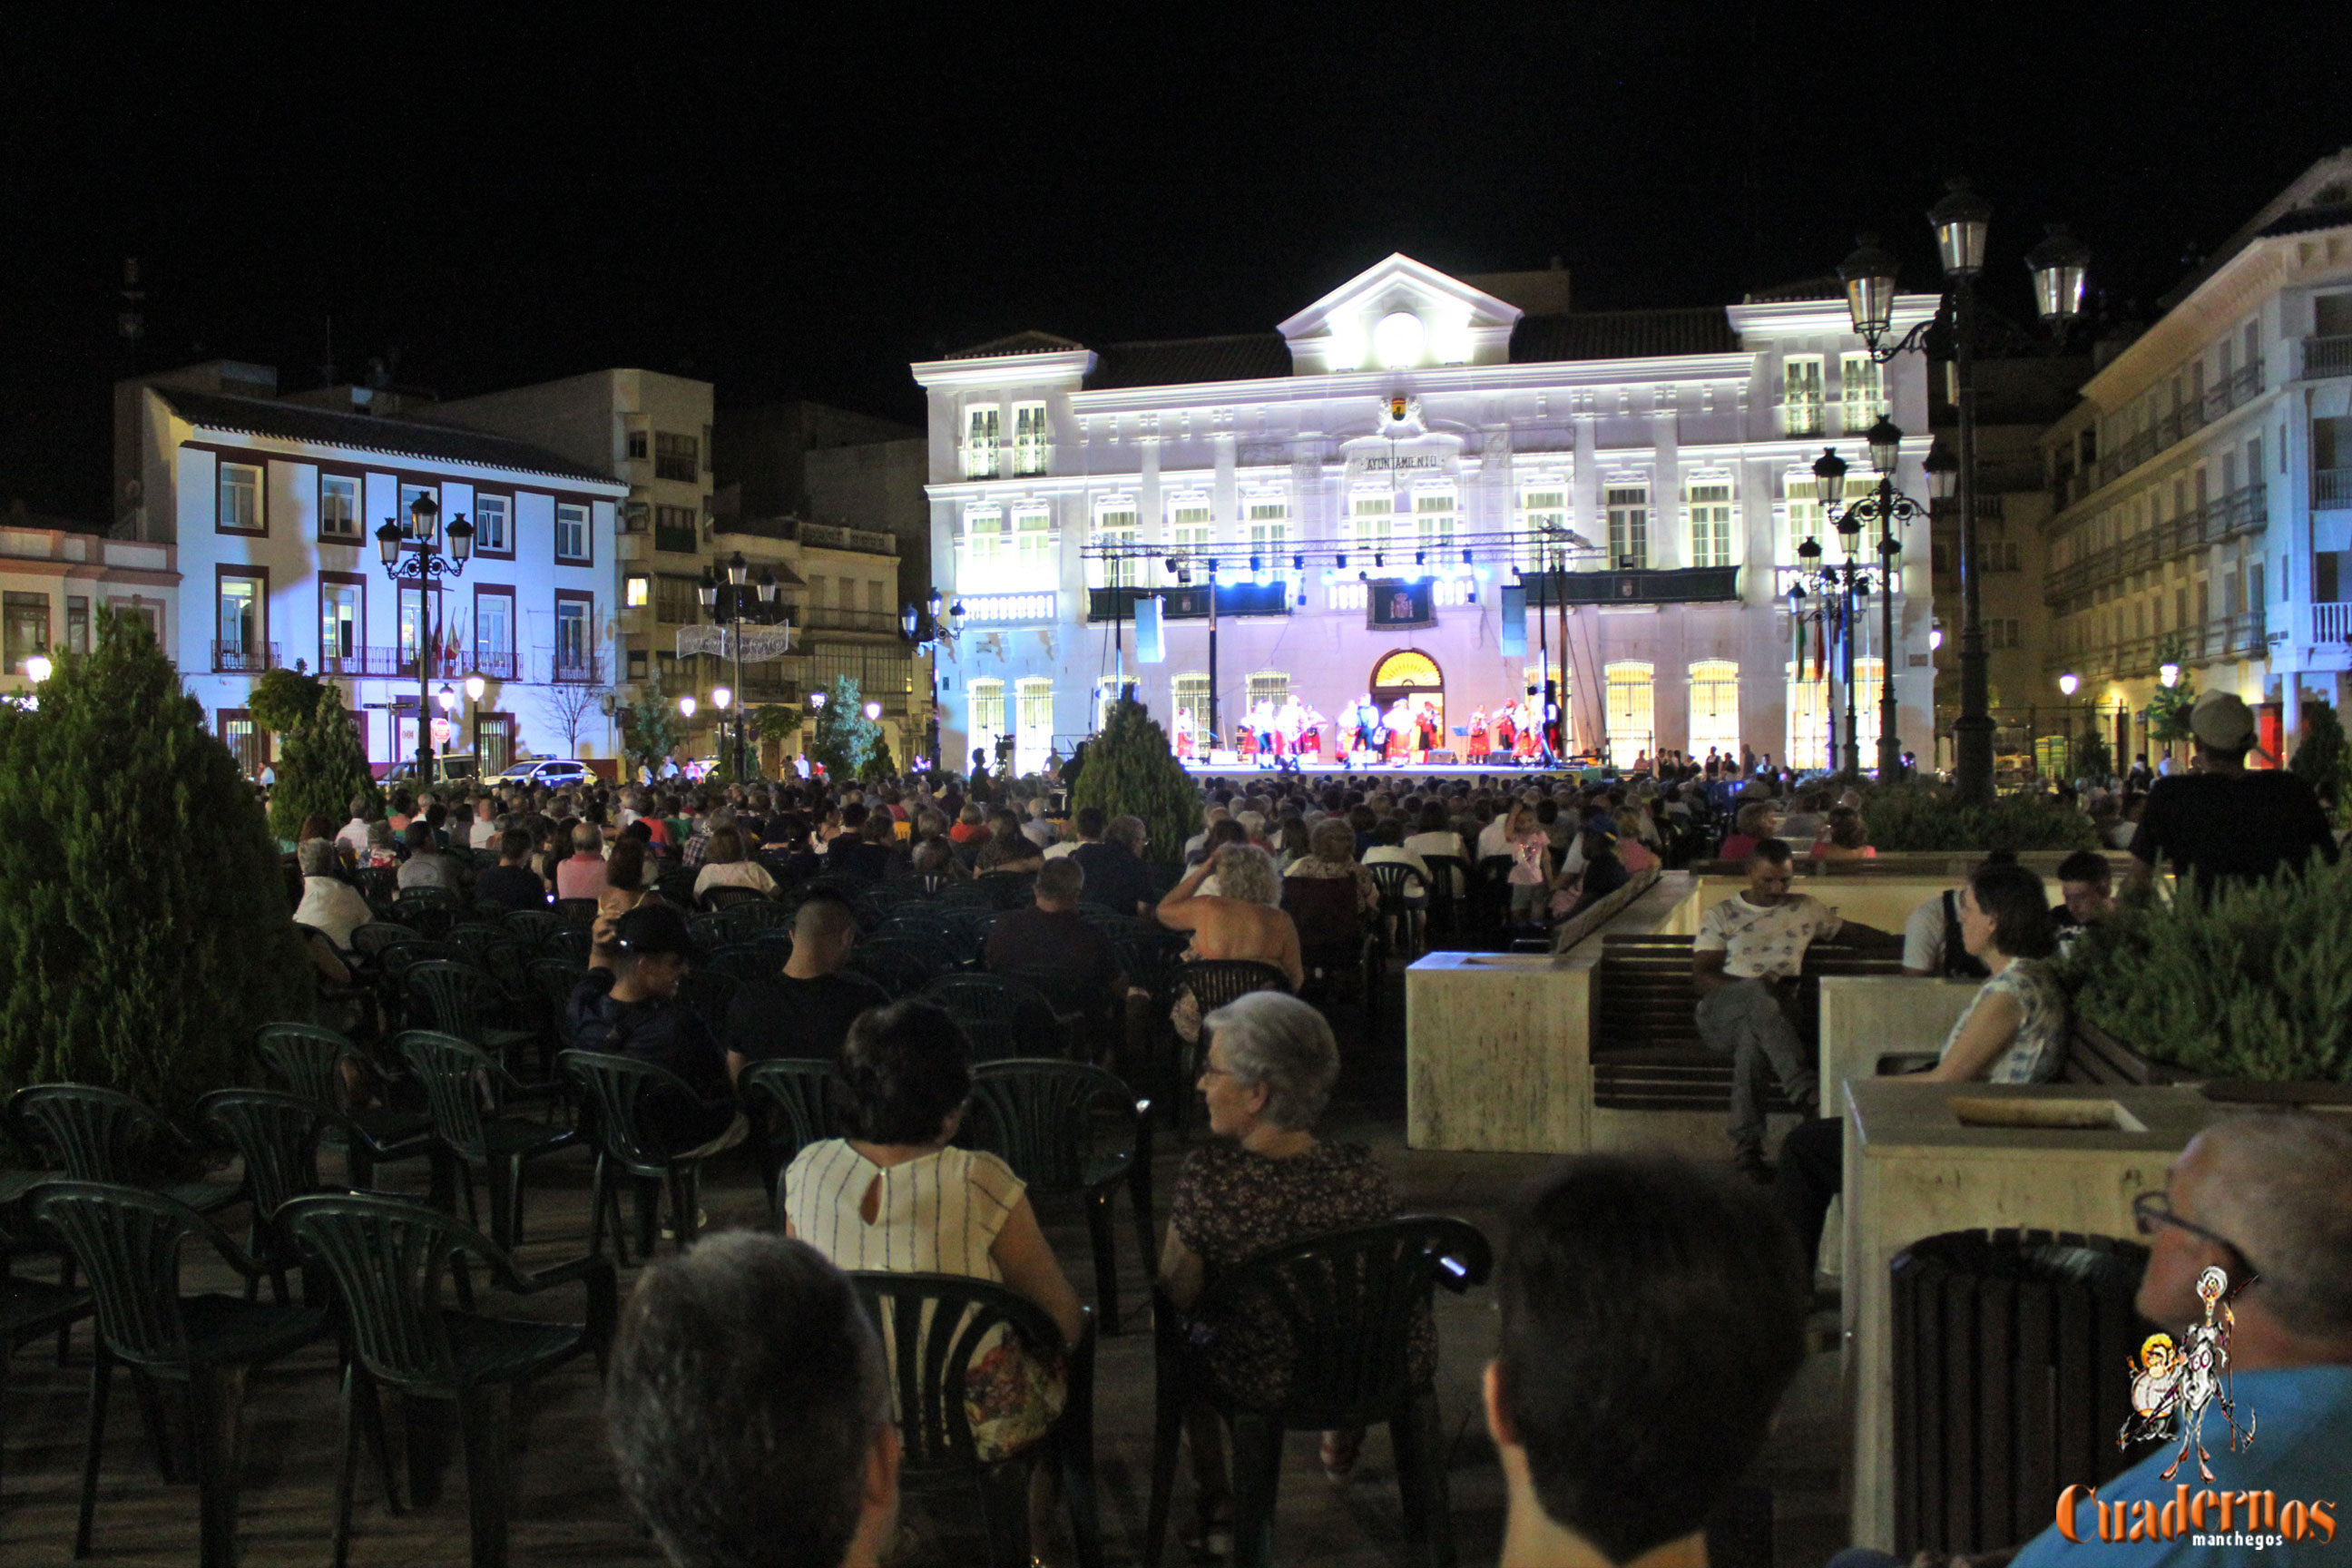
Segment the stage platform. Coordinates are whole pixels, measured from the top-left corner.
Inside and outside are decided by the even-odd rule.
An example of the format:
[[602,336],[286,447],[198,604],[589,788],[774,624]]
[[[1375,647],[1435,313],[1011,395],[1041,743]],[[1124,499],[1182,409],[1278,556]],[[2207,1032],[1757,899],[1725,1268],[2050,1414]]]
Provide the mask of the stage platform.
[[1382,763],[1354,766],[1333,762],[1307,762],[1292,768],[1237,762],[1226,763],[1187,761],[1181,764],[1190,775],[1206,778],[1265,778],[1289,775],[1321,778],[1354,778],[1378,780],[1429,777],[1475,779],[1482,777],[1532,779],[1550,775],[1597,778],[1614,775],[1599,763],[1572,763],[1566,764],[1496,767],[1488,764]]

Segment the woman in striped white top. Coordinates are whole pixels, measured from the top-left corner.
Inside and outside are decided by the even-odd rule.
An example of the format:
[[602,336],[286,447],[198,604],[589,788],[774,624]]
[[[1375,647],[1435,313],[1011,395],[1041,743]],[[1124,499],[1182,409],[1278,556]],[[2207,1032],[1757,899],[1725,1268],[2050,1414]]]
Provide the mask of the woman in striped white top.
[[[957,1274],[1000,1282],[1040,1306],[1072,1342],[1085,1321],[1078,1300],[1045,1237],[1021,1181],[996,1155],[952,1147],[971,1088],[969,1044],[950,1016],[934,1005],[910,1001],[869,1010],[856,1018],[844,1045],[839,1068],[848,1138],[820,1141],[803,1149],[783,1175],[787,1233],[806,1241],[841,1268]],[[968,1376],[966,1408],[982,1458],[1005,1458],[1037,1440],[1061,1410],[1065,1394],[1064,1373],[999,1334],[984,1342]],[[1054,1511],[1050,1468],[1041,1465],[1032,1473],[1032,1542],[1045,1542]]]

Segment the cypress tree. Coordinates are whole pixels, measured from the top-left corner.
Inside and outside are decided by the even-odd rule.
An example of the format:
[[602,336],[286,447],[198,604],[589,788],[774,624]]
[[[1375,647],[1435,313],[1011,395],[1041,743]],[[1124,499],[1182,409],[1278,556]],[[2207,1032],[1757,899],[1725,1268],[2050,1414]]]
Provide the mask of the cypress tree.
[[281,861],[255,796],[139,617],[101,615],[92,652],[62,655],[36,710],[0,710],[0,877],[12,894],[0,901],[0,1091],[39,1081],[73,1080],[117,1088],[178,1118],[202,1092],[240,1080],[253,1029],[270,1019],[308,1016],[307,974],[290,914]]
[[383,796],[359,737],[339,700],[321,701],[287,735],[277,767],[277,781],[270,796],[269,826],[279,840],[294,838],[304,818],[316,814],[340,825],[353,798],[366,798],[370,818],[383,815]]
[[1125,697],[1115,704],[1101,734],[1087,746],[1086,763],[1072,793],[1071,808],[1099,807],[1108,818],[1131,814],[1145,822],[1148,835],[1147,858],[1162,863],[1181,860],[1183,844],[1198,830],[1204,816],[1198,788],[1177,760],[1166,734],[1140,702]]

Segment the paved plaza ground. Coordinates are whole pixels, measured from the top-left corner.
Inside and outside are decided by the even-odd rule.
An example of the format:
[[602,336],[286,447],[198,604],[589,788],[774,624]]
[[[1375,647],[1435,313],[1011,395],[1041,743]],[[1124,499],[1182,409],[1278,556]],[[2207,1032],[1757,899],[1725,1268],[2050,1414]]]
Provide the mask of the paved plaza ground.
[[[517,1474],[511,1558],[518,1564],[660,1563],[659,1552],[630,1522],[603,1444],[594,1370],[583,1360],[531,1390]],[[318,1347],[259,1376],[252,1387],[246,1426],[240,1531],[243,1561],[258,1565],[327,1561],[337,1431],[333,1351]],[[1836,1479],[1842,1447],[1835,1354],[1815,1353],[1793,1389],[1770,1452],[1722,1511],[1713,1539],[1715,1568],[1816,1568],[1845,1538]],[[10,1364],[0,1562],[60,1563],[69,1555],[86,1423],[90,1327],[83,1324],[63,1369],[47,1344],[23,1351]],[[1403,1049],[1397,1038],[1368,1046],[1359,1019],[1339,1016],[1345,1070],[1324,1135],[1370,1142],[1388,1163],[1406,1209],[1458,1215],[1501,1242],[1503,1215],[1515,1187],[1543,1166],[1540,1157],[1423,1153],[1403,1148]],[[1117,1199],[1124,1331],[1100,1343],[1096,1431],[1107,1556],[1113,1565],[1140,1562],[1149,1480],[1153,1391],[1146,1272],[1134,1249],[1123,1191]],[[1385,1434],[1374,1432],[1351,1485],[1335,1488],[1321,1476],[1311,1434],[1293,1435],[1284,1468],[1276,1551],[1284,1563],[1361,1568],[1421,1561],[1406,1539]],[[1493,1293],[1438,1296],[1440,1406],[1448,1430],[1454,1528],[1462,1563],[1493,1563],[1501,1539],[1505,1495],[1477,1402],[1480,1373],[1496,1342]],[[149,1456],[128,1378],[118,1373],[101,1476],[95,1563],[184,1565],[195,1558],[196,1500],[193,1486],[163,1486]],[[467,1560],[463,1467],[453,1465],[442,1500],[431,1509],[392,1518],[362,1466],[352,1559],[355,1564],[453,1564]],[[587,1236],[588,1159],[583,1152],[533,1169],[525,1261],[541,1266],[580,1252]],[[972,1565],[982,1559],[977,1507],[922,1502],[908,1510],[923,1543],[912,1562]],[[738,1158],[709,1172],[705,1202],[713,1226],[767,1223],[751,1162]],[[1082,1300],[1095,1300],[1091,1254],[1076,1204],[1045,1199],[1040,1215]],[[1156,1172],[1160,1229],[1183,1148],[1163,1135]],[[528,1307],[557,1317],[578,1310],[574,1287]],[[1402,981],[1392,974],[1384,1016],[1402,1017]],[[194,1282],[226,1287],[226,1269],[192,1268]],[[1189,1471],[1179,1470],[1177,1517],[1191,1509]],[[1164,1562],[1186,1560],[1172,1535]],[[1065,1542],[1054,1561],[1073,1561]]]

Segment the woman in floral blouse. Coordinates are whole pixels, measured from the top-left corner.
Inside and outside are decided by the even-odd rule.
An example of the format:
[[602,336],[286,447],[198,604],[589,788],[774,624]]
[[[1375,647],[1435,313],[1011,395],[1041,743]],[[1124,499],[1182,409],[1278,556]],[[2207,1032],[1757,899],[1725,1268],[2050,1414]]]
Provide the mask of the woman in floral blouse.
[[[1188,1312],[1219,1275],[1270,1250],[1318,1235],[1388,1220],[1398,1211],[1385,1171],[1363,1144],[1320,1142],[1312,1131],[1339,1071],[1336,1042],[1330,1026],[1312,1005],[1283,993],[1259,991],[1209,1014],[1202,1028],[1209,1046],[1199,1080],[1214,1141],[1188,1155],[1178,1180],[1159,1274],[1162,1288],[1179,1310]],[[1198,1363],[1224,1396],[1271,1406],[1286,1397],[1295,1354],[1286,1323],[1264,1310],[1188,1325],[1202,1349]],[[1232,1494],[1222,1424],[1204,1402],[1185,1413],[1198,1494],[1196,1523],[1185,1535],[1191,1544],[1230,1552]],[[1334,1479],[1345,1479],[1356,1461],[1362,1433],[1337,1431],[1323,1435],[1322,1463]],[[1434,1325],[1425,1316],[1415,1327],[1410,1351],[1413,1375],[1431,1376],[1437,1356]]]

